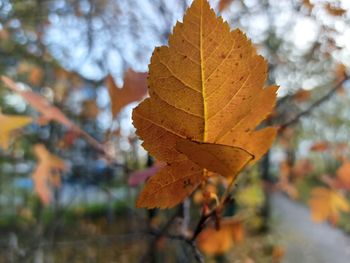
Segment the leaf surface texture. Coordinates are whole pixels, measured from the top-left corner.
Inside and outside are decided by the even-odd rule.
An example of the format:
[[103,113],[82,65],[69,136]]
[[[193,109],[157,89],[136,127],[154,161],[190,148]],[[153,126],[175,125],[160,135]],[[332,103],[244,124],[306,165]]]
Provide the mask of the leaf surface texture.
[[258,160],[270,147],[276,134],[276,129],[271,127],[260,130],[254,130],[270,113],[275,104],[277,87],[263,88],[267,75],[267,63],[262,57],[257,55],[251,43],[241,31],[235,30],[231,32],[228,24],[216,16],[206,0],[195,0],[184,16],[183,23],[177,23],[169,40],[169,46],[163,46],[155,49],[150,63],[148,83],[150,97],[143,101],[133,112],[133,121],[145,149],[149,151],[155,158],[168,164],[148,181],[137,202],[138,207],[159,207],[163,208],[175,206],[190,194],[205,177],[205,170],[218,172],[224,176],[235,176],[251,159]]

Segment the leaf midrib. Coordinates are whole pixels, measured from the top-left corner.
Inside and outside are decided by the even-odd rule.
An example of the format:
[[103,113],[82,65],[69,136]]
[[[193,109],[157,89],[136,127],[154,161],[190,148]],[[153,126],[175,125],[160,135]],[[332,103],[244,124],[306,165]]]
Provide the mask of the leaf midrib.
[[206,92],[205,94],[204,75],[204,69],[203,46],[203,1],[201,1],[200,4],[200,31],[199,38],[200,46],[199,50],[200,54],[200,58],[201,76],[201,91],[203,103],[203,117],[204,127],[203,138],[203,142],[206,142],[207,138],[207,120],[206,122],[207,116],[207,109],[205,100]]

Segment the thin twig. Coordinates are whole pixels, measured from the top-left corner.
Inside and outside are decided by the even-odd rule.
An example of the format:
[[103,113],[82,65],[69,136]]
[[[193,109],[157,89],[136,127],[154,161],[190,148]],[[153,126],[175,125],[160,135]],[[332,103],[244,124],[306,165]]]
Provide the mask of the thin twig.
[[191,241],[195,241],[198,236],[204,228],[206,224],[207,221],[212,217],[213,217],[216,212],[217,212],[216,209],[213,209],[210,213],[206,214],[202,214],[201,218],[200,218],[194,231],[193,235],[191,239]]
[[157,231],[153,230],[147,233],[157,237],[161,236],[172,240],[177,240],[185,242],[187,244],[188,244],[192,251],[194,257],[198,263],[204,263],[204,259],[203,256],[200,251],[199,251],[195,241],[193,238],[189,238],[183,235],[184,234],[175,235],[177,234],[163,233],[161,234],[160,231]]
[[149,247],[146,254],[143,256],[140,262],[144,263],[149,262],[150,259],[154,250],[156,249],[157,243],[161,237],[167,236],[167,232],[175,220],[181,213],[181,208],[176,211],[176,212],[159,231],[155,232],[155,230],[151,230],[150,233],[157,233],[154,239],[149,246]]
[[186,243],[190,246],[193,253],[194,257],[198,263],[204,263],[204,259],[202,254],[198,249],[197,245],[196,245],[195,241],[190,240],[186,240]]
[[[216,208],[209,212],[205,214],[203,213],[196,226],[194,233],[190,238],[183,233],[179,234],[174,234],[168,233],[168,229],[176,218],[182,211],[180,208],[168,221],[162,229],[158,230],[152,229],[146,233],[156,236],[150,245],[147,253],[141,260],[141,262],[148,262],[150,258],[152,252],[156,248],[156,244],[158,240],[162,237],[168,238],[168,239],[184,241],[191,248],[193,255],[195,259],[198,263],[203,263],[204,259],[201,253],[198,249],[195,241],[198,236],[202,231],[205,227],[208,220],[216,215],[220,211]],[[227,200],[230,200],[229,196],[223,203],[224,206],[228,203]]]

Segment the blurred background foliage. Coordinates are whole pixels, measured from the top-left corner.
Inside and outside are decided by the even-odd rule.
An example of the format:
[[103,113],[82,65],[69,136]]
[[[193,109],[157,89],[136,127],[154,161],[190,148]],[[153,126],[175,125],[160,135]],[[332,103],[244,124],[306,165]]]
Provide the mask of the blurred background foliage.
[[[9,150],[0,150],[0,262],[137,262],[147,249],[150,236],[143,234],[148,225],[162,225],[170,216],[172,211],[146,213],[133,207],[139,187],[131,187],[128,182],[131,173],[152,166],[153,161],[143,150],[134,134],[130,116],[134,103],[128,104],[114,119],[110,109],[111,103],[105,78],[112,75],[118,87],[122,86],[124,73],[130,68],[138,72],[146,72],[154,46],[165,45],[176,21],[181,19],[191,1],[157,0],[0,0],[0,73],[21,82],[21,88],[31,89],[59,108],[76,124],[103,144],[115,158],[108,160],[85,140],[58,123],[50,122],[44,126],[37,122],[16,133]],[[260,164],[245,171],[238,182],[235,204],[226,213],[230,216],[238,214],[242,217],[247,233],[239,249],[210,257],[217,262],[278,262],[285,254],[278,244],[278,238],[268,231],[270,222],[270,192],[282,191],[292,198],[307,204],[316,185],[348,197],[349,186],[336,184],[337,172],[349,159],[349,91],[348,70],[350,66],[350,2],[331,0],[212,0],[210,5],[234,28],[239,28],[245,32],[269,63],[269,82],[281,85],[276,112],[266,122],[283,127],[275,146]],[[48,150],[65,161],[69,168],[62,176],[63,186],[53,190],[54,198],[49,206],[43,206],[34,190],[31,176],[38,162],[32,149],[36,143],[43,143]],[[18,95],[0,85],[0,106],[2,113],[38,117],[38,113]],[[158,240],[157,262],[164,262],[171,255],[178,255],[171,262],[186,262],[191,260],[191,253],[177,241]],[[197,218],[202,202],[200,194],[194,193],[190,211],[192,218]],[[348,212],[331,223],[340,225],[345,231],[350,231]],[[220,192],[222,182],[213,182],[212,192]]]

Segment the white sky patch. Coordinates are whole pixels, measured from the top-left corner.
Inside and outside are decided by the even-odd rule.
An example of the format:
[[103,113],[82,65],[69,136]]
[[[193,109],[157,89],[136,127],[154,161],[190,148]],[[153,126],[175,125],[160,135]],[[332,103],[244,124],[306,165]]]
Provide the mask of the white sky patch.
[[293,30],[291,38],[292,38],[293,42],[297,48],[302,50],[310,47],[310,46],[315,40],[316,39],[319,32],[319,27],[315,21],[310,18],[304,17],[305,18],[301,18],[297,21],[295,26]]
[[263,34],[260,32],[266,32],[264,31],[268,30],[269,25],[268,16],[266,13],[259,13],[261,14],[257,14],[249,19],[249,29],[253,32],[249,32],[254,35],[260,34],[261,35]]
[[307,79],[303,81],[302,85],[303,89],[307,90],[311,90],[315,88],[319,85],[319,83],[316,79],[312,78],[311,79]]
[[112,121],[112,116],[111,112],[107,111],[103,111],[99,113],[97,120],[97,125],[100,129],[105,130],[109,129]]
[[20,96],[16,94],[13,93],[5,95],[5,103],[10,106],[15,108],[17,112],[24,112],[26,108],[26,103],[24,99]]
[[343,34],[338,37],[336,41],[337,41],[337,44],[341,47],[343,47],[347,49],[350,49],[350,29],[348,28],[345,30],[344,30]]
[[109,104],[110,99],[108,91],[106,88],[99,88],[97,92],[96,91],[97,96],[96,101],[97,105],[101,108],[106,108]]
[[350,9],[350,1],[348,0],[340,0],[341,4],[341,6],[345,9]]

